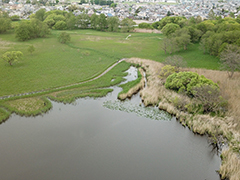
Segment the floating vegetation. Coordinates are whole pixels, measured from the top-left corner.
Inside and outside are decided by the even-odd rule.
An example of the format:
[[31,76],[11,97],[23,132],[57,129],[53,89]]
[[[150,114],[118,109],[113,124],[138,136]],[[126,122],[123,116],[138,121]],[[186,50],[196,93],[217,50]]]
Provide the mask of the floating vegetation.
[[152,119],[155,120],[163,120],[168,121],[172,119],[170,114],[164,111],[159,110],[158,108],[150,107],[146,107],[139,105],[133,104],[129,101],[121,101],[117,100],[115,101],[107,101],[103,103],[103,106],[109,109],[116,110],[118,110],[130,113],[135,113],[139,116]]

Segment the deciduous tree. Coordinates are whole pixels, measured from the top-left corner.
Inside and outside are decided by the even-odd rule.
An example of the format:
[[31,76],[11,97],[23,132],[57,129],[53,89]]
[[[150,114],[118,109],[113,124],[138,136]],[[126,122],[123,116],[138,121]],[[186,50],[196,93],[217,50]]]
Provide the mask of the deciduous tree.
[[2,55],[2,59],[8,63],[12,66],[14,62],[18,61],[23,55],[24,54],[20,51],[9,51],[7,52]]
[[222,69],[227,71],[229,78],[232,78],[234,74],[235,71],[240,70],[240,48],[236,45],[227,45],[225,49],[220,55],[220,60],[222,64]]

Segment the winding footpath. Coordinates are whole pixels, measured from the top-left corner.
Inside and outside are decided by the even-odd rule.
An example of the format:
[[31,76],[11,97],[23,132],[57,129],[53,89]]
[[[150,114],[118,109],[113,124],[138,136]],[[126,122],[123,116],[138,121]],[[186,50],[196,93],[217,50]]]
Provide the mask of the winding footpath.
[[121,62],[125,60],[125,58],[124,58],[120,60],[119,60],[107,69],[102,73],[96,77],[93,78],[89,80],[78,83],[68,85],[55,88],[47,89],[45,90],[35,91],[19,94],[4,96],[0,97],[0,100],[7,99],[13,97],[18,97],[28,95],[41,93],[50,91],[51,90],[61,90],[61,89],[73,86],[82,84],[93,81],[101,77],[111,70],[114,67]]

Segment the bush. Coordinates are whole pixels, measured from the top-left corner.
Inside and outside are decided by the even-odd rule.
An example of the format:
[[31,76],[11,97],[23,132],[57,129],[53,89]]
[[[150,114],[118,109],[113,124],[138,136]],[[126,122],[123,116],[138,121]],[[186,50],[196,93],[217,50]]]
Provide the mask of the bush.
[[62,32],[58,37],[58,41],[59,39],[60,43],[64,44],[70,41],[71,39],[70,35],[68,33],[64,32]]
[[54,26],[54,29],[59,30],[66,30],[67,29],[67,25],[66,22],[62,21],[58,21]]
[[19,21],[20,19],[21,18],[17,15],[14,15],[9,18],[13,21]]
[[169,65],[165,65],[162,69],[161,67],[160,75],[159,73],[160,78],[166,79],[168,76],[172,74],[177,72],[177,68],[174,66]]
[[167,78],[166,80],[165,87],[168,89],[174,90],[178,92],[182,92],[187,94],[188,96],[193,97],[194,97],[194,88],[199,87],[201,87],[205,85],[209,85],[214,87],[214,86],[219,89],[218,85],[211,80],[197,74],[198,73],[190,72],[181,72],[177,73],[174,73]]
[[151,25],[148,23],[141,23],[137,26],[140,28],[145,29],[153,29],[152,25]]
[[202,86],[193,88],[194,96],[195,97],[197,101],[199,101],[202,107],[204,113],[214,112],[216,114],[225,113],[227,109],[227,101],[221,96],[219,88],[215,86],[208,85],[204,85]]

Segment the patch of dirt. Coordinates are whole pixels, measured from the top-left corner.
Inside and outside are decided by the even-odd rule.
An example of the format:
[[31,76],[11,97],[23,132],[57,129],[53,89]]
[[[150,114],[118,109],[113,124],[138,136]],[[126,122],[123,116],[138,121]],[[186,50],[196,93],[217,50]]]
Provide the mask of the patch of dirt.
[[153,29],[137,29],[139,28],[135,29],[134,28],[133,32],[137,32],[146,33],[163,33],[160,31],[155,29],[151,30]]

